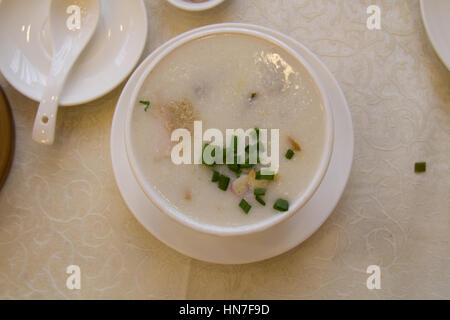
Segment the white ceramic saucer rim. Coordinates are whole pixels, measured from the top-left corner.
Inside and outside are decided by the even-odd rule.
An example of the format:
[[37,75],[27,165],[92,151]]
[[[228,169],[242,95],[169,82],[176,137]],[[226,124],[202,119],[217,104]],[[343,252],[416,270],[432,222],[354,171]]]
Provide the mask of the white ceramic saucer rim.
[[[439,34],[437,34],[433,31],[437,24],[441,23],[442,21],[438,19],[431,18],[430,13],[432,16],[433,6],[433,1],[427,0],[420,0],[420,4],[422,20],[427,34],[434,49],[436,53],[449,70],[450,70],[450,47],[445,46],[444,41],[440,38]],[[448,35],[448,30],[450,30],[450,12],[448,18],[446,21],[448,28],[443,27],[443,30],[447,30],[447,37]]]
[[[84,104],[95,100],[109,93],[123,82],[131,73],[134,70],[140,59],[144,50],[147,37],[148,23],[145,4],[142,0],[136,0],[136,4],[141,8],[137,11],[141,12],[142,16],[135,20],[143,23],[137,27],[141,32],[134,32],[134,38],[133,43],[136,43],[132,47],[134,51],[130,52],[129,57],[126,64],[118,68],[115,65],[108,67],[110,69],[107,81],[101,81],[102,78],[95,79],[94,83],[104,83],[104,85],[96,86],[98,89],[90,91],[87,93],[83,91],[81,87],[76,94],[72,94],[66,97],[64,91],[60,100],[60,106],[71,106]],[[36,101],[40,101],[44,88],[43,86],[26,84],[19,78],[7,70],[4,63],[0,63],[0,71],[10,85],[27,97]],[[67,84],[72,76],[73,74],[69,74]],[[130,2],[122,2],[128,6]],[[39,70],[42,67],[34,67]],[[108,80],[112,78],[114,80]]]
[[[321,61],[310,51],[294,40],[273,30],[263,27],[245,24],[235,24],[231,23],[222,25],[244,27],[270,33],[286,42],[299,51],[310,63],[319,69],[315,70],[327,85],[330,94],[332,91],[335,96],[331,103],[335,117],[336,143],[329,169],[323,182],[310,202],[294,216],[275,227],[259,233],[245,236],[227,237],[220,237],[197,232],[178,223],[159,211],[145,195],[134,178],[126,156],[124,136],[125,121],[123,116],[127,109],[132,89],[150,56],[141,64],[129,80],[119,99],[113,121],[111,132],[111,154],[114,173],[120,191],[130,210],[145,228],[161,241],[170,247],[186,255],[196,259],[214,263],[229,264],[238,264],[249,263],[267,259],[283,253],[298,245],[316,231],[331,214],[338,202],[346,186],[352,165],[354,140],[351,116],[345,97],[336,80]],[[339,161],[339,171],[335,170]],[[323,200],[324,193],[327,198]]]

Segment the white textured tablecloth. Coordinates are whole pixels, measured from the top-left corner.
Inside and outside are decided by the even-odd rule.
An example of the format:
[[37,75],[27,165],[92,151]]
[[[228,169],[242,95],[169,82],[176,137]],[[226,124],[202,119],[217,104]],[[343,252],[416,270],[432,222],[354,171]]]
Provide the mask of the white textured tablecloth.
[[[110,129],[114,108],[122,87],[96,101],[83,106],[61,109],[58,118],[57,141],[51,148],[38,145],[31,140],[31,130],[37,104],[18,93],[0,75],[0,82],[12,105],[17,131],[16,153],[11,173],[4,188],[0,192],[0,298],[288,298],[450,298],[450,73],[438,58],[427,38],[420,16],[419,2],[415,0],[298,0],[227,0],[218,8],[202,13],[187,13],[174,8],[163,0],[147,0],[146,4],[149,21],[148,39],[144,56],[171,37],[198,26],[222,22],[249,22],[274,28],[299,40],[319,56],[335,75],[344,91],[351,109],[355,131],[355,158],[349,184],[336,210],[320,230],[300,246],[281,256],[260,263],[238,266],[219,266],[196,261],[177,253],[157,240],[138,223],[123,202],[115,182],[111,166],[109,145]],[[366,7],[376,3],[382,8],[382,31],[369,31],[366,27]],[[80,265],[82,273],[82,290],[67,290],[66,285],[66,267],[72,264]],[[368,290],[366,268],[373,264],[381,266],[381,290]],[[428,163],[427,173],[419,175],[413,173],[414,162],[423,160]]]

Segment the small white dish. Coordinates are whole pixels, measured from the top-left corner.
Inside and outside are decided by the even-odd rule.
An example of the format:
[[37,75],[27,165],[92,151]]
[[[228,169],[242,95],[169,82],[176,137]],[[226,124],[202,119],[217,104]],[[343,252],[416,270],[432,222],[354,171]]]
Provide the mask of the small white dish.
[[[343,193],[350,174],[353,157],[354,139],[351,115],[345,98],[335,78],[322,62],[308,49],[291,38],[268,28],[253,25],[228,23],[221,26],[246,28],[265,32],[287,43],[307,60],[323,83],[334,115],[334,124],[335,138],[334,149],[328,170],[320,186],[314,195],[302,209],[295,215],[270,229],[251,235],[231,237],[222,237],[198,232],[177,222],[158,209],[147,197],[134,177],[127,156],[124,135],[127,111],[130,105],[134,88],[149,62],[163,47],[152,53],[136,70],[127,83],[118,102],[113,120],[111,132],[111,154],[114,173],[120,191],[128,207],[142,225],[162,242],[181,253],[196,259],[213,263],[228,264],[242,264],[265,260],[283,253],[295,247],[312,235],[325,221],[333,211]],[[173,39],[165,44],[167,46],[190,32]],[[216,27],[206,25],[205,30]]]
[[[94,35],[90,42],[77,61],[72,71],[69,75],[64,89],[60,99],[60,105],[75,105],[85,103],[100,97],[109,92],[123,81],[134,68],[140,57],[145,45],[147,34],[147,19],[145,6],[142,0],[101,0],[101,17]],[[27,97],[37,101],[41,100],[49,71],[51,60],[52,45],[50,39],[48,17],[50,0],[33,1],[23,0],[2,0],[0,4],[0,42],[2,46],[0,53],[0,70],[10,84]]]
[[[319,186],[327,170],[333,149],[333,117],[325,91],[320,80],[306,60],[299,54],[282,41],[264,32],[235,27],[226,27],[218,23],[213,28],[207,29],[201,28],[193,30],[179,39],[158,51],[148,62],[134,90],[127,116],[125,135],[125,140],[128,158],[136,179],[145,193],[156,205],[173,219],[195,230],[215,235],[228,236],[246,235],[262,231],[272,227],[294,215],[297,211],[307,203]],[[281,49],[295,59],[302,67],[302,77],[312,79],[318,89],[321,100],[318,105],[324,109],[325,123],[325,137],[324,150],[317,169],[311,182],[304,192],[290,204],[289,210],[281,214],[274,215],[257,223],[239,226],[225,227],[202,223],[189,217],[168,202],[145,177],[141,163],[136,159],[132,135],[132,123],[134,107],[138,105],[140,91],[150,73],[167,55],[181,47],[198,39],[214,36],[219,36],[225,34],[234,34],[248,36],[264,40]]]
[[193,2],[185,0],[169,0],[167,1],[176,7],[187,11],[201,11],[210,9],[222,3],[225,0],[206,0],[202,2]]
[[421,0],[420,3],[422,18],[428,36],[436,52],[442,61],[450,71],[450,0]]

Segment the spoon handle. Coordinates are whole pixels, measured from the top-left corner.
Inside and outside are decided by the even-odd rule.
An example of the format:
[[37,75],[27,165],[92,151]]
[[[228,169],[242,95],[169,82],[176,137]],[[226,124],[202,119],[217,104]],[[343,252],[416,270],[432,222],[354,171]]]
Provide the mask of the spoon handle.
[[39,143],[49,145],[53,144],[54,140],[59,98],[60,91],[61,93],[62,86],[57,84],[58,83],[49,77],[49,83],[46,88],[42,99],[39,105],[37,113],[35,118],[33,130],[32,135],[33,140]]

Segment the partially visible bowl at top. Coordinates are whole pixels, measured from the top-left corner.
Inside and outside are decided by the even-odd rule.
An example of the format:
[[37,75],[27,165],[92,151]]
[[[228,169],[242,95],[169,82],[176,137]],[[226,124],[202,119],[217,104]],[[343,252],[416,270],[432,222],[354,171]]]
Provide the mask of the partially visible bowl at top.
[[224,1],[225,0],[168,0],[171,4],[181,9],[189,11],[201,11],[210,9],[218,5]]
[[[334,131],[331,110],[321,83],[307,62],[294,50],[284,43],[265,33],[237,27],[222,27],[218,24],[215,29],[201,30],[181,38],[154,56],[139,80],[134,90],[126,120],[125,139],[127,154],[133,173],[145,194],[167,215],[190,228],[206,233],[223,236],[234,236],[254,233],[270,228],[291,216],[307,203],[319,186],[327,170],[332,151]],[[196,132],[194,120],[202,120],[203,134],[208,129],[214,128],[226,135],[226,130],[241,128],[245,130],[253,128],[268,129],[267,135],[271,141],[260,146],[271,154],[275,149],[279,151],[279,172],[268,180],[255,178],[255,174],[262,168],[260,163],[254,167],[218,165],[211,167],[201,164],[175,164],[172,157],[175,146],[180,141],[171,141],[171,135],[179,128],[186,128],[195,138]],[[279,148],[272,147],[271,129],[279,130]],[[278,203],[278,199],[288,200],[289,207],[284,207],[285,203]],[[230,141],[224,141],[223,148],[230,147]],[[229,186],[224,180],[222,176],[230,178]],[[195,155],[194,142],[191,154]]]

